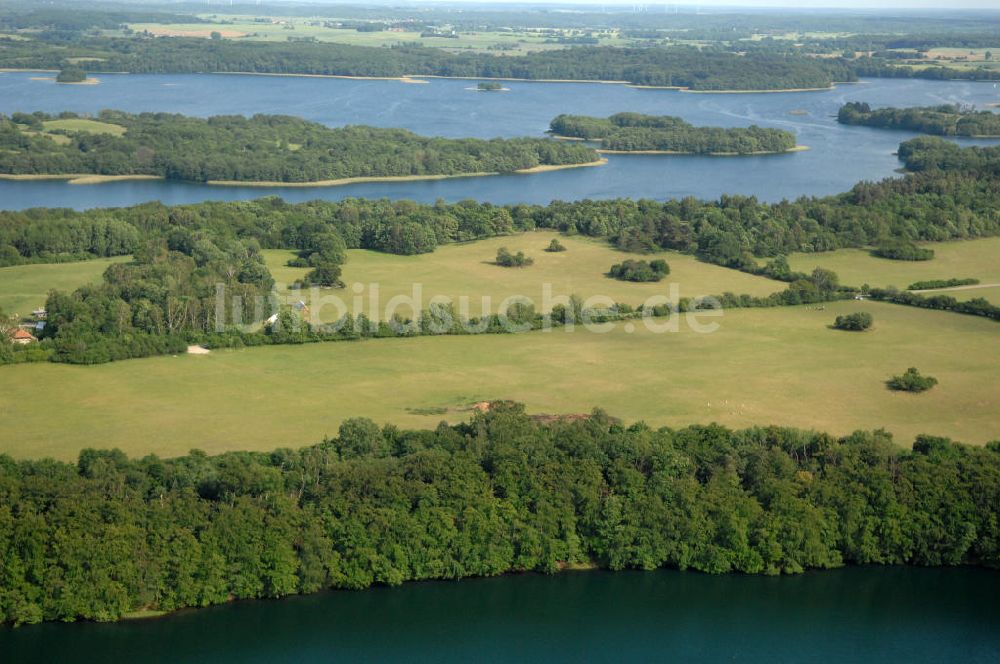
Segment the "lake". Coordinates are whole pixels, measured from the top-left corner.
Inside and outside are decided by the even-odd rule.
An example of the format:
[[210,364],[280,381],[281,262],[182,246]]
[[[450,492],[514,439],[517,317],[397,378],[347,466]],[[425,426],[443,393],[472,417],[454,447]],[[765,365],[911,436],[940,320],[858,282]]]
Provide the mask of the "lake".
[[332,126],[359,124],[406,128],[423,135],[488,138],[543,135],[551,119],[562,112],[605,116],[622,111],[677,115],[697,125],[744,126],[755,124],[792,130],[810,151],[790,154],[746,157],[612,155],[606,166],[535,174],[394,183],[371,183],[329,188],[272,188],[218,187],[193,183],[149,181],[82,186],[58,182],[0,182],[0,209],[21,209],[38,206],[85,208],[129,205],[151,200],[174,204],[213,200],[241,200],[276,194],[290,201],[360,197],[406,198],[421,201],[473,199],[498,203],[546,203],[550,201],[623,197],[665,199],[692,196],[712,200],[725,193],[755,195],[767,201],[844,192],[859,181],[891,177],[900,165],[894,154],[898,144],[916,134],[838,125],[834,115],[845,101],[862,100],[881,107],[955,103],[984,105],[1000,102],[1000,87],[984,82],[871,79],[826,91],[793,93],[702,94],[604,84],[509,82],[510,92],[482,93],[470,89],[474,81],[433,79],[424,84],[372,80],[208,74],[170,75],[98,75],[102,83],[92,86],[61,86],[28,72],[0,72],[0,111],[96,112],[105,107],[129,111],[164,111],[198,115],[277,113],[296,115]]
[[204,661],[209,662],[411,661],[446,662],[495,661],[553,661],[804,662],[995,662],[1000,660],[1000,603],[1000,571],[958,568],[853,568],[788,577],[720,576],[675,572],[574,572],[551,576],[527,575],[448,582],[431,582],[353,592],[327,592],[272,601],[252,601],[178,613],[164,618],[107,624],[47,624],[0,629],[0,649],[6,662]]

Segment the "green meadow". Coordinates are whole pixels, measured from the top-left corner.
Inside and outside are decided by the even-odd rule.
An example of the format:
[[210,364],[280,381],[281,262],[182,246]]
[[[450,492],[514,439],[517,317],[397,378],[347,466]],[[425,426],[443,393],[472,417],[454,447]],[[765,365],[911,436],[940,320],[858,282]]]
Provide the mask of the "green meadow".
[[128,261],[131,257],[117,257],[110,259],[97,259],[88,261],[52,264],[35,264],[0,268],[0,308],[6,313],[24,316],[34,309],[43,306],[50,290],[73,290],[85,284],[99,282],[106,268],[112,263]]
[[838,274],[842,283],[857,286],[867,283],[872,286],[882,287],[893,286],[904,289],[911,283],[923,280],[957,278],[978,278],[982,284],[1000,284],[1000,238],[993,237],[965,241],[934,243],[926,245],[934,250],[936,256],[928,261],[900,261],[874,257],[865,249],[846,249],[821,253],[796,253],[788,257],[792,270],[809,272],[817,266],[833,270]]
[[[721,318],[700,320],[720,324],[715,333],[696,333],[681,319],[679,332],[653,334],[639,322],[630,334],[621,323],[608,333],[556,330],[515,335],[408,338],[214,351],[207,355],[170,356],[91,366],[40,364],[7,366],[0,373],[0,426],[9,433],[0,440],[0,451],[22,458],[49,456],[72,460],[84,446],[119,447],[131,455],[176,456],[196,447],[211,453],[243,449],[266,450],[310,444],[335,433],[341,420],[358,415],[403,426],[434,427],[439,420],[460,421],[470,417],[470,405],[480,400],[512,399],[524,402],[532,413],[583,414],[596,405],[627,421],[642,418],[655,426],[718,422],[734,427],[780,424],[844,434],[860,428],[888,427],[906,447],[917,433],[940,434],[978,445],[1000,437],[1000,368],[996,322],[980,318],[881,303],[852,301],[816,306],[726,311]],[[888,391],[883,382],[911,365],[939,379],[940,385],[920,395]],[[874,314],[875,328],[862,334],[829,329],[835,316],[860,309]]]
[[[675,283],[680,297],[720,294],[726,291],[763,296],[782,289],[782,283],[701,262],[691,256],[673,252],[639,255],[618,251],[604,242],[540,231],[471,242],[439,246],[433,253],[414,256],[400,256],[365,250],[350,250],[342,276],[347,288],[323,291],[340,298],[354,311],[354,297],[360,289],[362,309],[371,316],[369,297],[377,283],[382,309],[392,296],[413,294],[413,283],[421,284],[424,301],[435,295],[449,296],[457,303],[461,296],[470,297],[469,314],[478,315],[483,310],[481,296],[490,296],[492,312],[506,298],[517,295],[532,298],[538,310],[548,310],[543,305],[543,286],[550,283],[552,295],[606,296],[614,301],[635,306],[657,294],[670,295],[670,285]],[[610,278],[605,275],[612,265],[630,258],[665,258],[671,269],[670,275],[659,283],[631,283]],[[268,266],[277,281],[288,285],[308,271],[302,268],[289,268],[284,264],[295,254],[282,250],[267,250],[266,255]],[[493,264],[499,247],[523,252],[535,260],[533,265],[521,268],[504,268]],[[557,237],[568,251],[551,253],[543,250]],[[339,317],[334,307],[319,313],[328,322]]]
[[74,132],[82,132],[100,134],[110,134],[116,136],[124,135],[126,131],[125,127],[120,125],[81,118],[72,118],[68,119],[63,119],[44,121],[43,126],[47,132],[58,130]]

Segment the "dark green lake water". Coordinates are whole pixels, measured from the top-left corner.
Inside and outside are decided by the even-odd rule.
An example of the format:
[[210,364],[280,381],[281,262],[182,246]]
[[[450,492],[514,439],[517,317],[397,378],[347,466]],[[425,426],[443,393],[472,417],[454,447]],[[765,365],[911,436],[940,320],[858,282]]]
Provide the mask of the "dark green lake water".
[[455,662],[485,661],[872,662],[1000,662],[1000,572],[972,569],[854,568],[782,578],[707,575],[673,572],[569,573],[553,576],[528,575],[452,582],[419,583],[357,592],[331,592],[272,601],[246,602],[180,613],[160,619],[109,624],[48,624],[0,630],[0,662],[130,662],[204,661],[209,662],[414,661]]

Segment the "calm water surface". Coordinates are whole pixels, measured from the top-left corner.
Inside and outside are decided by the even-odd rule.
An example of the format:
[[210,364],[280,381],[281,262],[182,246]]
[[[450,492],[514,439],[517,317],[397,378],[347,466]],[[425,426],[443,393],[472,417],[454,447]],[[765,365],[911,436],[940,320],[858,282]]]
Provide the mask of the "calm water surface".
[[0,209],[20,209],[36,206],[90,207],[128,205],[154,199],[171,204],[213,200],[240,200],[275,194],[293,202],[321,198],[335,200],[350,196],[404,198],[422,201],[473,199],[502,203],[622,197],[664,199],[688,196],[713,199],[724,193],[752,194],[769,201],[845,191],[858,181],[890,177],[900,164],[893,154],[899,143],[915,134],[837,125],[834,115],[844,101],[864,100],[873,104],[905,106],[956,102],[981,106],[1000,101],[1000,90],[992,83],[873,79],[823,92],[743,94],[693,94],[670,90],[637,89],[619,85],[510,82],[511,92],[488,94],[471,91],[471,81],[432,79],[427,84],[311,78],[199,74],[183,75],[100,75],[100,86],[61,86],[28,72],[0,73],[0,111],[95,112],[106,107],[130,111],[168,111],[194,115],[288,113],[334,126],[361,124],[406,128],[421,134],[454,137],[541,136],[554,116],[564,112],[605,116],[621,111],[678,115],[697,125],[732,126],[759,125],[793,130],[810,151],[796,154],[733,158],[698,156],[612,156],[607,166],[524,176],[505,176],[405,183],[373,183],[331,188],[262,188],[222,187],[176,182],[126,182],[86,186],[54,182],[0,182]]
[[414,661],[453,662],[498,661],[554,661],[801,662],[962,662],[1000,662],[1000,572],[969,569],[854,568],[783,578],[705,575],[675,572],[569,573],[550,577],[529,575],[457,582],[421,583],[356,592],[334,592],[262,602],[246,602],[181,613],[160,619],[109,624],[49,624],[0,630],[0,652],[6,662],[204,661],[209,662]]

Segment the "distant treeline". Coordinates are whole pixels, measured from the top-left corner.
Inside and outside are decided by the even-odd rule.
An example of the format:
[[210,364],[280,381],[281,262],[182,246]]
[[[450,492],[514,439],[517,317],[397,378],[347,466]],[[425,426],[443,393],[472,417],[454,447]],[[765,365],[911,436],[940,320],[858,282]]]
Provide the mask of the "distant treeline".
[[606,118],[572,115],[560,115],[551,121],[550,130],[554,135],[589,140],[600,140],[601,149],[624,151],[658,151],[699,154],[748,154],[786,152],[796,146],[795,133],[782,130],[752,126],[745,128],[695,127],[679,117],[645,115],[637,113],[619,113]]
[[733,431],[717,425],[654,429],[642,423],[625,426],[602,412],[543,423],[515,404],[496,403],[464,424],[411,431],[362,419],[345,420],[337,437],[314,446],[263,453],[235,452],[212,457],[197,451],[176,459],[128,459],[121,451],[82,450],[77,463],[0,458],[0,560],[4,561],[0,601],[0,623],[118,619],[140,610],[167,611],[249,598],[272,598],[333,588],[359,589],[426,579],[454,579],[526,571],[553,573],[570,564],[592,564],[609,570],[671,568],[709,573],[789,574],[853,564],[1000,566],[995,506],[1000,499],[1000,446],[971,447],[933,436],[919,436],[908,451],[898,447],[884,430],[842,437],[777,427]]
[[934,171],[942,171],[961,172],[981,178],[1000,178],[1000,146],[977,146],[963,147],[951,141],[935,137],[921,137],[899,144],[898,155],[907,170],[915,172]]
[[411,46],[384,48],[325,43],[244,42],[190,38],[88,38],[65,43],[33,41],[4,43],[0,53],[0,67],[61,69],[69,58],[100,58],[80,61],[81,66],[91,71],[145,73],[229,72],[279,73],[395,77],[407,75],[627,81],[633,84],[686,87],[697,90],[731,90],[829,87],[834,81],[856,80],[849,65],[840,60],[765,53],[742,56],[732,52],[700,51],[695,48],[621,48],[585,46],[543,51],[517,56],[470,53],[453,54],[440,49]]
[[972,298],[965,301],[961,301],[949,295],[943,294],[923,294],[889,288],[887,289],[872,289],[868,294],[872,299],[922,308],[950,311],[957,313],[984,317],[1000,321],[1000,306],[995,305],[983,298]]
[[978,111],[958,105],[943,105],[928,107],[872,109],[867,103],[857,102],[849,102],[840,108],[838,115],[838,122],[851,125],[861,125],[879,128],[908,130],[943,136],[989,136],[1000,137],[1000,114],[989,111]]
[[164,113],[131,114],[117,111],[101,111],[96,120],[126,128],[124,135],[83,131],[52,130],[66,137],[62,143],[42,134],[45,121],[76,117],[70,113],[52,116],[41,113],[15,113],[9,118],[0,115],[0,173],[23,174],[93,173],[103,175],[154,175],[177,180],[206,181],[215,180],[301,182],[358,177],[449,175],[469,173],[510,172],[542,165],[576,164],[596,161],[597,155],[588,147],[535,138],[482,140],[421,137],[406,130],[356,126],[333,128],[286,115],[220,116],[204,119]]

